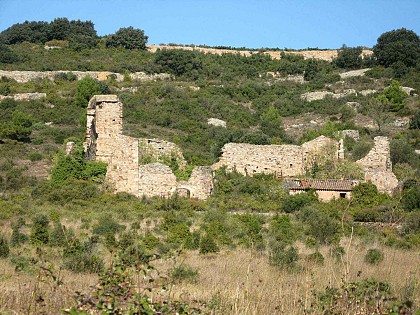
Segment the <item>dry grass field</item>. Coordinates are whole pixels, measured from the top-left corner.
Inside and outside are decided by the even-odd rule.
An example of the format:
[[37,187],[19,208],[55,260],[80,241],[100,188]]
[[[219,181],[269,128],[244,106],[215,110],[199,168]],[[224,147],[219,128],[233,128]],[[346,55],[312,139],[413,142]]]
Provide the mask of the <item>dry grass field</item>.
[[[149,294],[152,300],[166,299],[173,300],[181,300],[191,305],[205,305],[204,313],[215,314],[326,314],[316,300],[315,293],[331,288],[344,288],[347,284],[364,279],[372,279],[389,283],[392,289],[391,295],[399,300],[411,299],[418,310],[420,303],[420,296],[418,287],[420,252],[383,248],[384,260],[377,265],[370,265],[364,262],[367,246],[348,241],[344,245],[346,253],[341,261],[331,256],[327,247],[320,249],[326,261],[321,265],[309,262],[304,257],[311,253],[301,245],[299,250],[301,257],[300,264],[301,268],[297,271],[291,272],[270,265],[266,254],[243,249],[225,250],[218,254],[201,255],[196,252],[185,252],[173,259],[155,261],[154,266],[160,275],[167,275],[168,269],[183,265],[199,272],[194,279],[173,282],[167,286],[167,290],[163,293],[160,286]],[[99,278],[93,274],[76,274],[58,269],[54,269],[47,263],[39,265],[33,273],[17,272],[7,260],[0,260],[0,314],[59,314],[61,309],[76,305],[75,291],[88,293]],[[371,301],[359,301],[359,303],[350,302],[338,305],[335,314],[383,314],[366,312],[363,304]],[[134,279],[139,289],[145,286],[144,279],[138,274]]]

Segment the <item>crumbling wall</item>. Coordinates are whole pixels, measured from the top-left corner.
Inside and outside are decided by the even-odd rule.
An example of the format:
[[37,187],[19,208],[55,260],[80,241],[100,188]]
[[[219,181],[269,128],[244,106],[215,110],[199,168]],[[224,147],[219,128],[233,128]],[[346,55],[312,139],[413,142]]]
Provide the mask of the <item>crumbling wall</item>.
[[[0,70],[0,77],[5,77],[9,79],[13,79],[19,83],[25,83],[34,80],[41,80],[43,79],[54,80],[58,75],[63,74],[71,73],[75,75],[77,80],[80,80],[88,76],[99,81],[105,81],[109,78],[114,77],[116,81],[120,82],[124,80],[124,75],[117,73],[110,72],[106,71],[66,71],[62,70],[56,71],[12,71]],[[151,74],[147,74],[143,72],[137,72],[129,74],[129,76],[132,80],[147,81],[165,80],[171,78],[170,74],[163,73]]]
[[374,147],[370,150],[366,156],[355,162],[359,165],[366,171],[392,171],[392,164],[390,156],[390,152],[389,141],[387,137],[378,136],[374,138]]
[[27,101],[41,99],[46,98],[46,93],[42,93],[37,92],[33,93],[20,93],[12,95],[8,95],[6,96],[0,95],[0,101],[4,100],[5,99],[13,99],[16,101]]
[[206,166],[199,166],[194,168],[190,177],[188,181],[182,181],[177,183],[177,193],[182,196],[187,196],[192,198],[201,199],[205,199],[212,194],[214,188],[213,179],[213,171],[212,167]]
[[321,135],[315,139],[309,141],[302,144],[302,148],[304,164],[304,169],[311,169],[315,162],[319,163],[322,161],[333,159],[343,158],[343,156],[339,155],[340,151],[339,142],[333,139]]
[[86,138],[84,144],[86,158],[108,163],[106,178],[117,192],[126,192],[137,195],[138,191],[138,176],[139,140],[134,138],[122,135],[122,104],[118,99],[116,95],[100,95],[92,97],[88,105]]
[[303,173],[303,156],[301,147],[294,145],[258,145],[239,143],[227,143],[222,150],[222,155],[219,161],[214,166],[216,169],[226,165],[227,170],[231,171],[235,170],[244,175],[252,176],[255,174],[274,174],[277,176],[294,176]]
[[390,156],[390,152],[389,141],[387,137],[378,136],[374,138],[374,146],[365,157],[355,162],[365,171],[365,181],[369,181],[377,187],[379,191],[391,194],[398,184],[398,180],[395,175],[392,171],[392,164]]
[[152,164],[139,165],[139,170],[138,191],[136,195],[140,197],[144,196],[149,197],[158,196],[167,198],[171,196],[176,190],[177,185],[176,178],[169,166],[159,163],[152,163]]
[[139,149],[140,155],[140,161],[145,159],[150,158],[158,162],[164,162],[164,159],[171,159],[173,156],[177,160],[179,167],[183,168],[187,164],[183,156],[181,149],[174,143],[158,139],[147,139],[141,138],[139,143],[140,143]]
[[188,182],[177,182],[176,178],[169,166],[159,163],[139,164],[139,158],[141,154],[149,154],[158,158],[164,155],[170,157],[174,155],[181,167],[187,165],[181,151],[174,143],[153,139],[139,139],[127,136],[122,134],[123,125],[122,104],[116,95],[96,95],[88,103],[86,138],[84,143],[85,155],[88,159],[107,162],[107,170],[106,179],[116,192],[127,192],[139,197],[146,196],[170,197],[183,185],[189,196],[193,198],[206,199],[213,191],[213,176],[211,167],[198,167],[194,169]]
[[310,168],[314,162],[322,158],[338,158],[338,153],[339,145],[337,141],[324,136],[321,136],[313,140],[305,143],[301,146],[293,145],[257,145],[238,143],[229,143],[224,146],[222,150],[222,155],[219,161],[213,166],[216,169],[226,165],[227,171],[231,171],[235,170],[244,175],[252,175],[261,173],[270,174],[274,174],[279,177],[288,177],[301,175],[305,173],[305,169]]

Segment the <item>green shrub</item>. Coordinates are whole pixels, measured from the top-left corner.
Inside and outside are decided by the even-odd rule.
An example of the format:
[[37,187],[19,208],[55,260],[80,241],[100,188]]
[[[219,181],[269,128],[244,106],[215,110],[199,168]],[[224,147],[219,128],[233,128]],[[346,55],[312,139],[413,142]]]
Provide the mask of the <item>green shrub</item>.
[[120,224],[111,217],[109,216],[102,216],[98,221],[96,225],[94,225],[92,232],[94,234],[102,235],[104,236],[108,234],[110,234],[114,235],[119,232],[125,229],[125,226]]
[[339,237],[340,223],[337,218],[331,210],[331,209],[321,207],[317,208],[313,206],[306,206],[299,214],[299,218],[304,222],[306,226],[305,230],[308,235],[316,240],[320,244],[324,245],[336,243],[339,241]]
[[66,243],[66,232],[65,228],[61,223],[57,222],[56,222],[50,234],[50,238],[49,242],[51,246],[64,246]]
[[297,248],[280,241],[271,241],[269,244],[270,249],[269,256],[269,263],[282,269],[290,270],[290,271],[298,269],[298,264],[299,256]]
[[369,264],[374,265],[376,265],[383,261],[384,257],[384,255],[382,251],[378,249],[369,249],[366,254],[364,258],[364,261]]
[[29,154],[29,158],[32,162],[37,161],[39,161],[43,159],[43,155],[41,153],[37,152],[32,152]]
[[300,194],[288,196],[283,202],[281,208],[282,211],[286,213],[293,213],[299,210],[300,210],[307,205],[308,205],[317,201],[317,197],[314,194],[310,193],[300,193]]
[[206,235],[201,239],[199,249],[200,254],[216,253],[220,251],[219,247],[213,237],[209,235]]
[[357,222],[378,222],[382,221],[382,219],[380,213],[375,209],[371,209],[361,208],[353,211],[353,220]]
[[198,269],[189,266],[183,263],[181,263],[181,264],[168,270],[168,274],[174,283],[186,282],[193,283],[197,283],[199,273]]
[[32,223],[30,239],[32,244],[48,244],[49,240],[49,217],[44,214],[38,214],[33,218]]
[[4,237],[1,233],[0,236],[0,258],[6,258],[8,257],[10,252],[9,243],[5,236]]
[[98,255],[86,253],[81,252],[74,256],[68,256],[63,259],[63,267],[68,270],[78,273],[85,273],[83,272],[96,273],[101,272],[104,268],[104,263],[102,259]]
[[25,222],[23,218],[19,218],[11,224],[12,229],[12,233],[11,240],[10,242],[11,246],[18,246],[26,242],[28,238],[25,234],[20,231],[21,227],[25,226]]
[[323,265],[325,260],[324,256],[319,252],[315,252],[313,253],[308,255],[305,259],[307,262],[313,263],[317,265]]
[[98,241],[96,237],[92,237],[82,244],[79,239],[72,237],[74,238],[69,239],[64,248],[63,253],[63,267],[74,272],[99,272],[103,270],[104,266],[104,261],[98,255],[94,253]]

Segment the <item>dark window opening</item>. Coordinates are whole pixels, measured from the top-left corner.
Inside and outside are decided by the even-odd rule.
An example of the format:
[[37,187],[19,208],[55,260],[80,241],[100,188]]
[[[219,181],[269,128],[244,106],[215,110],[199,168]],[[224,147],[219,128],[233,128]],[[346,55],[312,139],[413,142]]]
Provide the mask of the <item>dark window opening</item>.
[[340,198],[346,198],[346,193],[340,193]]

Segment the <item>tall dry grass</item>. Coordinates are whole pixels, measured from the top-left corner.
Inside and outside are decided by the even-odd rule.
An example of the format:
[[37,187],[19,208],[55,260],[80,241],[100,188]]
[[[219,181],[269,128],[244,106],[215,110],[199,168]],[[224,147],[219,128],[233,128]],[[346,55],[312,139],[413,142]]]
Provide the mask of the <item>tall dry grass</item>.
[[[196,252],[186,252],[174,259],[155,261],[154,266],[164,275],[167,270],[183,263],[199,270],[199,275],[196,282],[185,281],[171,285],[165,294],[167,298],[178,300],[193,304],[206,304],[210,314],[256,315],[265,314],[309,314],[322,314],[321,310],[314,307],[314,293],[323,290],[327,287],[339,287],[345,282],[370,278],[391,283],[394,295],[400,299],[410,296],[418,308],[420,302],[418,284],[420,277],[418,264],[420,256],[420,251],[406,251],[387,248],[380,248],[384,253],[384,260],[378,265],[369,265],[364,262],[364,256],[368,248],[364,245],[346,240],[342,245],[347,248],[343,259],[338,260],[330,254],[330,247],[320,248],[326,262],[322,266],[307,261],[303,258],[311,252],[303,246],[298,247],[302,257],[300,261],[301,269],[295,272],[289,272],[270,265],[266,254],[244,249],[226,250],[218,254],[208,255],[201,255]],[[53,270],[46,264],[44,269],[38,268],[35,273],[16,272],[7,259],[0,261],[0,314],[58,314],[60,309],[76,305],[75,291],[87,293],[96,282],[97,276],[90,274],[75,274],[67,271]],[[162,291],[151,295],[152,299],[162,298]],[[345,314],[355,314],[356,310],[348,309]],[[51,277],[50,271],[58,278]],[[142,280],[138,279],[140,288]]]

